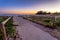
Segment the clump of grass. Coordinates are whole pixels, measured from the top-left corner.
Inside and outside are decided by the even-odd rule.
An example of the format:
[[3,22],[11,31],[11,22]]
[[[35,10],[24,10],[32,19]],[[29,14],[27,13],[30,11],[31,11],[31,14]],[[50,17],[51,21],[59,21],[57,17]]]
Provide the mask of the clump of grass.
[[56,21],[56,26],[60,27],[60,18],[57,18]]
[[0,19],[0,23],[4,21],[4,20],[1,16]]
[[14,27],[12,18],[6,23],[5,27],[6,29],[7,36],[10,35],[11,37],[15,36],[13,35],[15,30],[14,31],[13,25]]

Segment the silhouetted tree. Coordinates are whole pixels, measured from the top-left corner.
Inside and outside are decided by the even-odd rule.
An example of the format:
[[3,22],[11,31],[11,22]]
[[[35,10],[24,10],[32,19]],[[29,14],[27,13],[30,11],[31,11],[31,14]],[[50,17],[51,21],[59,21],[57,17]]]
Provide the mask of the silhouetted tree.
[[38,15],[43,13],[43,11],[38,11],[36,14]]
[[42,11],[38,11],[36,14],[36,15],[45,14],[51,14],[51,12]]
[[36,14],[36,15],[45,14],[48,12],[38,11]]
[[46,13],[49,14],[51,14],[51,12]]

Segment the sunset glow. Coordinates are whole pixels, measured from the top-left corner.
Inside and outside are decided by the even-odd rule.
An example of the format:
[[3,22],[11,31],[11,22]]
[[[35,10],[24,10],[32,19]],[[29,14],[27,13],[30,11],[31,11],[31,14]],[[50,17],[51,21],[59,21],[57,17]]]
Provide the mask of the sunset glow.
[[40,11],[53,12],[60,12],[60,0],[7,0],[3,1],[5,0],[0,0],[0,11],[1,13],[5,13],[18,14],[34,14],[39,11],[42,10]]

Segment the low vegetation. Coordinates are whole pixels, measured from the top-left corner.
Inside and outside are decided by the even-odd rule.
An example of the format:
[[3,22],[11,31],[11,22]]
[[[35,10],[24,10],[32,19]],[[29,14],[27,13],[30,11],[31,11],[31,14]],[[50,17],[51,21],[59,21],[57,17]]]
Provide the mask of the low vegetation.
[[[52,35],[52,36],[58,38],[56,39],[60,40],[60,17],[58,17],[55,21],[54,23],[54,18],[50,17],[51,18],[45,17],[43,17],[39,16],[41,17],[37,16],[39,17],[35,16],[23,16],[23,18],[29,20],[33,22],[44,26],[45,27],[41,30],[43,30],[47,32]],[[55,26],[54,27],[54,25],[55,25]]]
[[57,27],[56,28],[60,27],[60,18],[57,18],[55,22],[55,27],[54,27],[53,22],[54,21],[52,17],[48,18],[49,17],[45,17],[33,16],[28,16],[30,17],[24,16],[23,18],[27,19],[36,23],[44,25],[45,27],[54,28]]
[[[13,18],[11,18],[5,25],[6,32],[7,34],[6,35],[11,37],[15,36],[13,35],[15,30],[14,31],[13,24]],[[0,40],[2,40],[2,34],[0,29]],[[3,17],[1,18],[0,19],[1,19],[0,22],[4,21],[4,20],[8,18],[3,19],[5,18]]]
[[0,23],[4,21],[4,20],[8,18],[9,17],[1,16],[0,17]]

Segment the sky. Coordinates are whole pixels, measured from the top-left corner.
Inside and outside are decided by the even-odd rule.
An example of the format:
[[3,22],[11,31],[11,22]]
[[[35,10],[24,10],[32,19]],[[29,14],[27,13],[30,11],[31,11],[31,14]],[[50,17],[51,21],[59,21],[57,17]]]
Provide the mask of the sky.
[[60,12],[60,0],[0,0],[0,13],[7,13],[16,14],[14,13],[19,14],[34,14],[38,11],[43,10],[41,11],[54,12]]

